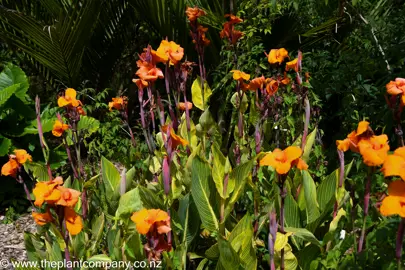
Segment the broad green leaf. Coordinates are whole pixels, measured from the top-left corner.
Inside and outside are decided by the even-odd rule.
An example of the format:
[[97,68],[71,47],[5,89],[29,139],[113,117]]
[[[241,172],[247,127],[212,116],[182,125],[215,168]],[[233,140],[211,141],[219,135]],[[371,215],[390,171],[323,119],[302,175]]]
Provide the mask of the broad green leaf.
[[56,262],[61,261],[63,260],[60,247],[58,242],[53,242],[53,244],[52,244],[47,241],[45,241],[46,249],[49,261],[54,261]]
[[184,197],[179,200],[179,208],[178,213],[180,221],[184,229],[183,234],[183,243],[187,243],[187,247],[197,235],[200,229],[200,219],[195,205],[190,194],[186,194]]
[[195,107],[199,108],[201,110],[205,110],[207,107],[207,102],[209,98],[212,94],[212,92],[207,82],[205,80],[204,83],[204,91],[202,91],[201,79],[198,75],[197,77],[194,81],[191,88],[192,92],[192,101]]
[[158,158],[155,156],[154,155],[150,162],[149,167],[149,171],[153,174],[157,174],[161,169],[161,165]]
[[210,184],[210,179],[211,171],[209,165],[198,156],[195,156],[192,162],[192,177],[191,192],[194,201],[198,210],[203,226],[208,230],[212,232],[217,230],[219,226],[217,217],[211,203],[210,199],[211,195]]
[[139,189],[138,187],[136,188],[131,190],[122,195],[119,201],[118,209],[117,209],[116,213],[116,217],[119,217],[124,219],[129,217],[132,213],[140,210],[144,207],[143,206],[140,195],[139,194]]
[[218,239],[218,246],[220,255],[219,259],[219,263],[226,269],[239,269],[240,265],[239,257],[238,255],[232,247],[230,243],[225,239],[224,239],[220,236]]
[[213,162],[212,171],[212,176],[216,186],[218,194],[224,199],[228,198],[232,192],[235,186],[235,179],[228,176],[228,182],[226,191],[224,194],[224,185],[225,175],[230,173],[231,169],[231,166],[228,158],[224,156],[220,150],[220,148],[216,142],[213,142],[211,149]]
[[46,166],[42,164],[34,162],[27,162],[24,164],[24,168],[28,171],[28,170],[32,172],[32,174],[37,181],[50,181],[48,171]]
[[314,181],[308,171],[304,170],[303,172],[302,170],[303,182],[303,190],[300,192],[304,192],[305,202],[306,207],[305,208],[307,220],[307,224],[308,224],[314,221],[320,216],[320,212],[318,208],[317,196],[316,191],[316,187]]
[[0,156],[3,156],[8,154],[9,153],[9,149],[12,143],[11,144],[11,140],[5,137],[0,136]]
[[316,128],[307,136],[306,141],[306,143],[304,149],[303,156],[302,154],[302,159],[307,162],[308,162],[310,158],[310,154],[312,150],[313,145],[315,141],[317,130],[317,128]]
[[111,258],[111,260],[122,260],[122,255],[123,240],[121,237],[121,231],[122,230],[114,228],[116,229],[110,229],[108,232],[107,237],[108,251],[109,257],[105,258],[107,259]]
[[276,238],[274,245],[274,250],[278,252],[285,248],[288,243],[288,239],[290,235],[292,235],[291,233],[287,233],[285,234],[278,232],[277,231]]
[[250,160],[250,161],[243,163],[238,166],[231,172],[230,177],[231,178],[235,179],[235,187],[233,192],[231,196],[225,209],[225,217],[227,217],[233,209],[233,207],[236,202],[242,194],[244,190],[245,185],[247,182],[249,177],[251,177],[251,173],[253,166],[254,160]]
[[99,255],[95,255],[89,258],[88,261],[91,262],[99,261],[104,262],[112,262],[112,259],[106,255],[104,254],[97,254]]
[[[320,184],[317,189],[317,198],[319,205],[321,211],[325,211],[326,207],[331,200],[336,200],[335,196],[337,189],[339,181],[340,168],[338,168],[324,179]],[[351,169],[353,164],[353,159],[352,162],[351,162],[345,166],[345,174],[344,172],[345,178],[346,178],[350,172]]]
[[216,260],[218,259],[220,255],[219,250],[219,244],[217,243],[216,243],[210,247],[210,248],[206,250],[205,255],[208,259],[212,260]]
[[208,261],[208,259],[203,259],[199,264],[197,268],[197,270],[203,270],[205,266],[205,265]]
[[130,258],[133,261],[137,260],[140,261],[144,259],[144,252],[142,242],[140,236],[136,231],[133,235],[129,236],[129,237],[125,242],[125,243],[124,247],[126,256]]
[[[27,77],[22,69],[12,64],[8,64],[5,68],[0,74],[0,93],[7,88],[14,85],[18,85],[17,86],[13,93],[20,99],[24,101],[26,98],[26,93],[29,87],[29,83]],[[1,98],[0,100],[0,106],[1,104]]]
[[312,244],[319,246],[321,246],[321,244],[319,240],[309,231],[307,229],[301,228],[296,228],[289,227],[285,228],[285,230],[287,233],[291,233],[291,234],[304,240],[305,241],[309,242]]
[[112,162],[111,162],[103,156],[101,160],[102,178],[106,191],[107,197],[109,200],[113,200],[117,197],[119,196],[119,189],[121,178],[120,174]]
[[12,95],[19,89],[20,85],[21,84],[16,84],[12,85],[3,89],[0,89],[0,106],[7,102]]
[[90,248],[91,252],[96,250],[98,244],[103,234],[104,227],[105,221],[104,213],[101,213],[101,215],[93,220],[91,231],[92,235],[91,237],[92,245]]
[[182,117],[181,118],[181,123],[179,127],[180,132],[180,136],[188,141],[190,146],[192,150],[197,146],[198,142],[198,138],[196,135],[196,128],[194,123],[192,119],[190,119],[190,137],[189,137],[187,128],[186,113],[183,113]]
[[329,232],[332,232],[336,230],[338,225],[339,220],[344,216],[346,216],[346,211],[342,208],[340,208],[337,213],[337,214],[333,220],[331,222],[329,228]]
[[86,240],[87,236],[83,231],[77,235],[74,236],[72,241],[73,245],[73,252],[77,258],[77,259],[81,259],[85,258],[85,255],[88,251],[91,256],[92,252],[91,251],[86,249]]
[[306,246],[302,249],[299,251],[298,256],[299,265],[301,266],[303,270],[310,270],[311,268],[310,269],[311,262],[315,260],[319,255],[321,251],[319,247],[320,246],[317,246],[312,244],[307,246]]
[[207,131],[211,128],[216,125],[216,123],[209,110],[205,110],[201,115],[199,119],[199,122],[201,126],[203,131]]
[[253,236],[254,232],[250,216],[247,213],[238,223],[234,228],[228,238],[228,240],[231,244],[233,248],[239,255],[240,261],[244,268],[245,269],[252,269],[252,270],[257,268],[257,258],[255,250],[253,246]]
[[285,199],[285,209],[284,207],[285,215],[285,223],[287,227],[301,227],[300,216],[300,211],[296,201],[290,193],[288,193]]
[[161,209],[166,211],[166,209],[163,204],[162,201],[163,200],[159,198],[156,193],[147,188],[142,186],[139,186],[137,187],[143,206],[148,209]]

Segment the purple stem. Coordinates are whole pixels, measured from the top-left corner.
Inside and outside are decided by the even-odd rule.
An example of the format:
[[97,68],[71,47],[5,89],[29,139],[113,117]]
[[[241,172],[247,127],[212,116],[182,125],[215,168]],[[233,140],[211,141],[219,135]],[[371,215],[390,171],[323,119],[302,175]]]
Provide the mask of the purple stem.
[[70,150],[66,140],[64,136],[63,139],[63,143],[65,147],[66,152],[68,157],[68,160],[71,165],[71,167],[73,171],[74,176],[77,180],[78,176],[78,173],[72,159]]
[[[63,222],[64,232],[65,230],[64,238],[66,246],[65,249],[65,259],[68,263],[69,262],[71,261],[69,249],[69,233],[66,227],[66,221],[65,218]],[[67,270],[72,270],[72,268],[71,267],[67,267]]]
[[49,179],[51,180],[53,179],[51,170],[48,158],[48,155],[47,155],[44,141],[42,125],[40,115],[40,99],[37,95],[35,101],[35,102],[37,121],[38,131],[40,143],[44,157],[46,163]]
[[401,218],[400,224],[399,224],[397,233],[396,244],[396,258],[399,266],[400,268],[402,253],[402,248],[404,236],[405,223],[405,219],[403,218]]
[[304,104],[305,102],[305,117],[304,130],[302,140],[301,149],[303,152],[306,144],[306,142],[308,133],[308,129],[310,117],[310,104],[308,98],[309,97],[305,97]]
[[269,213],[269,229],[268,242],[270,257],[270,268],[271,270],[275,270],[274,255],[274,246],[276,239],[277,231],[278,227],[276,218],[276,214],[273,208],[272,212]]
[[152,126],[154,131],[156,131],[155,122],[154,109],[153,111],[154,105],[154,98],[152,92],[151,86],[149,84],[147,88],[148,99],[150,100],[150,104],[151,110],[150,109],[151,116]]
[[148,128],[146,124],[144,108],[143,101],[143,92],[144,94],[143,88],[140,88],[138,91],[138,98],[140,106],[141,121],[143,133],[148,146],[149,153],[152,154],[153,154],[153,149],[150,141],[149,138],[147,130]]
[[162,170],[163,172],[163,179],[165,195],[168,196],[170,191],[170,181],[171,183],[170,170],[169,157],[167,156],[165,156],[163,162]]
[[[280,187],[280,195],[281,199],[280,210],[280,232],[284,234],[285,234],[284,226],[285,198],[287,194],[287,191],[285,185],[285,175],[277,175],[279,176],[279,180],[281,180]],[[284,263],[284,258],[285,252],[284,247],[281,251],[281,264],[280,269],[284,269],[285,268]]]
[[371,186],[372,175],[374,172],[374,167],[371,167],[369,171],[365,187],[364,204],[364,214],[363,225],[359,241],[358,249],[358,253],[359,253],[363,250],[363,246],[365,235],[366,226],[366,222],[368,214],[370,198],[370,194]]

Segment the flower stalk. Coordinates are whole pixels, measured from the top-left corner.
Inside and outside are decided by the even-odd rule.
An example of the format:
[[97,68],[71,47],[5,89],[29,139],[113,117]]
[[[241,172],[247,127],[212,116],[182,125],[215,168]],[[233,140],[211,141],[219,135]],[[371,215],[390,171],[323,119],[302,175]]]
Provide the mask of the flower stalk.
[[364,215],[362,228],[358,246],[358,253],[362,252],[363,248],[364,239],[365,239],[366,224],[369,208],[370,198],[371,184],[372,176],[374,172],[374,167],[370,167],[365,187],[364,204]]
[[40,143],[45,161],[49,178],[51,180],[53,179],[49,161],[49,150],[47,145],[44,139],[42,125],[41,121],[40,104],[40,99],[37,95],[35,101],[37,124],[38,132]]

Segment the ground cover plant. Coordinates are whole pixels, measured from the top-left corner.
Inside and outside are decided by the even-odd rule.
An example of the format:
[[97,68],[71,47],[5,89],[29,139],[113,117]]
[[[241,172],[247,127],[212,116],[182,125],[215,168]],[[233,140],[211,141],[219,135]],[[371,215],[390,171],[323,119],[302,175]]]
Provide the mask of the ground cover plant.
[[[27,94],[30,82],[22,69],[10,63],[0,72],[0,156],[4,157],[1,174],[13,180],[26,197],[32,217],[38,225],[37,233],[24,233],[28,261],[67,261],[66,269],[79,269],[75,262],[83,261],[108,263],[144,261],[152,269],[403,269],[403,243],[405,224],[405,150],[402,127],[402,111],[405,104],[405,79],[393,74],[382,84],[383,91],[374,91],[376,87],[369,84],[367,93],[350,94],[365,101],[369,91],[374,95],[371,103],[382,111],[367,114],[368,110],[357,111],[360,106],[352,108],[355,115],[344,115],[338,136],[327,149],[323,141],[334,128],[326,128],[322,118],[331,115],[328,100],[324,100],[312,68],[319,70],[315,63],[322,54],[286,46],[265,47],[257,26],[271,21],[247,16],[253,7],[251,1],[239,1],[239,13],[221,14],[219,22],[211,18],[221,9],[206,8],[202,5],[188,5],[181,11],[186,23],[188,36],[178,40],[165,29],[166,36],[155,45],[147,44],[137,52],[133,65],[135,71],[124,80],[132,82],[132,87],[100,90],[77,84],[81,74],[77,65],[88,48],[77,45],[80,53],[69,58],[74,64],[73,77],[66,79],[57,96],[32,98]],[[37,55],[29,60],[50,67],[54,78],[62,79],[69,75]],[[274,14],[289,10],[296,5],[274,5],[257,0],[259,6]],[[210,57],[216,48],[220,51],[218,64]],[[135,0],[134,6],[149,6]],[[163,18],[149,23],[161,25]],[[361,77],[357,85],[367,85]],[[80,17],[90,10],[85,6]]]

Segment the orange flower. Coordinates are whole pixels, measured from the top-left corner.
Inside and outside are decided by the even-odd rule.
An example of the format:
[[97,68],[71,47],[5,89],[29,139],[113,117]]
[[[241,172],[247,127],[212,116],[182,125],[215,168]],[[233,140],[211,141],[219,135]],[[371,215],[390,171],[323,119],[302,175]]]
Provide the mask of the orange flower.
[[[172,128],[170,128],[170,136],[172,144],[172,148],[175,149],[180,145],[184,146],[188,145],[188,141],[175,134],[174,129]],[[163,133],[165,134],[167,133],[168,125],[165,125],[161,127]]]
[[227,14],[223,17],[228,18],[229,18],[229,21],[227,21],[233,24],[237,24],[242,22],[244,21],[240,18],[232,14]]
[[78,106],[77,109],[77,111],[80,115],[85,116],[86,114],[86,113],[82,107],[80,106]]
[[174,65],[178,63],[183,57],[184,55],[184,49],[179,45],[172,41],[162,40],[160,45],[158,49],[156,51],[156,55],[160,58],[164,60],[166,61],[164,62],[170,61],[170,65]]
[[[299,159],[302,154],[302,150],[296,146],[291,146],[283,150],[277,148],[272,152],[265,155],[260,161],[260,166],[270,166],[274,168],[279,174],[287,174],[291,168],[292,164],[294,166],[293,161],[295,164],[295,160]],[[303,168],[305,167],[303,163],[298,161],[300,163],[300,167]]]
[[365,121],[364,121],[359,122],[359,123],[356,131],[352,131],[347,137],[346,139],[342,140],[337,140],[336,143],[338,149],[344,152],[348,150],[349,148],[354,152],[359,152],[358,149],[357,145],[361,139],[367,139],[372,135],[372,131],[370,127],[369,126],[369,122]]
[[53,221],[53,219],[51,213],[50,214],[49,209],[46,209],[48,210],[44,213],[32,212],[32,216],[34,220],[38,225],[42,226],[48,223]]
[[240,31],[234,29],[234,23],[233,23],[230,21],[225,23],[223,29],[220,33],[220,37],[223,38],[228,38],[232,44],[236,44],[239,39],[244,35],[244,33]]
[[14,158],[10,158],[9,161],[2,166],[1,174],[5,176],[9,176],[16,177],[18,168],[19,168],[19,164],[18,163]]
[[185,111],[186,109],[186,105],[189,111],[190,110],[191,110],[193,106],[194,105],[190,102],[185,102],[187,103],[181,102],[180,102],[177,104],[177,108],[182,111]]
[[156,229],[159,234],[163,234],[167,233],[171,231],[170,224],[170,218],[168,214],[164,211],[159,209],[151,209],[147,210],[145,208],[135,213],[131,216],[131,220],[136,224],[136,228],[139,234],[146,234],[150,231],[152,231]]
[[260,88],[263,88],[263,86],[265,82],[265,78],[266,77],[262,76],[251,80],[248,84],[243,83],[241,87],[241,89],[247,91],[245,90],[255,91]]
[[65,124],[58,120],[56,120],[53,126],[52,133],[54,136],[59,137],[64,133],[64,131],[68,129],[70,127],[66,124]]
[[56,177],[56,178],[50,181],[44,182],[37,182],[35,188],[33,189],[33,193],[35,197],[36,201],[35,199],[34,205],[41,207],[44,202],[50,203],[54,203],[60,199],[61,195],[61,192],[55,188],[63,183],[63,179],[60,177]]
[[66,223],[66,227],[70,234],[72,235],[76,235],[80,233],[83,227],[82,220],[80,216],[76,214],[75,210],[69,207],[65,207],[64,210],[64,215]]
[[76,99],[76,91],[72,88],[68,88],[65,92],[65,96],[62,96],[58,98],[58,106],[61,107],[70,106],[77,107],[83,103],[79,102],[81,101]]
[[64,186],[59,186],[58,185],[57,190],[60,191],[60,197],[59,199],[55,204],[64,206],[73,207],[75,206],[79,199],[81,192],[78,191],[73,189],[62,187]]
[[359,141],[358,146],[361,155],[362,155],[364,163],[368,166],[378,166],[383,164],[388,154],[389,148],[387,135],[383,134],[384,135],[374,136],[368,139],[363,139]]
[[405,147],[399,147],[401,148],[397,148],[394,152],[393,155],[389,155],[385,160],[382,168],[382,172],[383,172],[385,177],[392,176],[400,176],[405,182]]
[[19,164],[24,164],[27,160],[32,161],[32,159],[31,155],[28,154],[26,150],[20,149],[16,149],[18,150],[14,150],[15,156],[16,159]]
[[285,60],[283,59],[288,58],[288,52],[285,48],[281,48],[279,49],[272,49],[268,55],[267,56],[268,58],[268,62],[271,64],[276,64],[276,63],[280,64]]
[[[199,37],[200,37],[204,46],[208,46],[210,44],[210,40],[206,38],[206,34],[205,34],[208,30],[209,29],[202,26],[203,25],[198,25],[197,30],[198,34],[199,32]],[[193,43],[196,43],[197,42],[194,38],[193,41]]]
[[112,102],[109,102],[109,107],[110,111],[114,108],[118,110],[124,110],[126,108],[127,102],[127,97],[123,96],[125,97],[112,98]]
[[383,199],[380,209],[381,214],[385,216],[398,215],[404,218],[405,218],[405,182],[401,181],[395,181],[390,183],[388,187],[388,191],[389,195]]
[[401,95],[401,101],[404,106],[405,104],[405,79],[403,78],[396,78],[395,81],[391,81],[386,85],[387,93],[391,95]]
[[267,78],[269,79],[266,79],[266,92],[269,94],[267,95],[273,96],[278,90],[279,85],[278,81],[271,78]]
[[307,170],[309,166],[308,165],[303,159],[299,158],[300,159],[297,159],[291,164],[294,165],[300,170]]
[[155,66],[145,65],[141,65],[137,72],[136,73],[142,81],[155,81],[159,78],[164,78],[163,71]]
[[187,7],[186,12],[187,17],[190,22],[196,21],[199,17],[207,15],[205,14],[207,13],[203,10],[197,7],[191,8],[192,7]]
[[148,86],[148,82],[141,79],[135,79],[131,80],[138,86],[138,89],[143,89],[144,87]]
[[281,80],[280,82],[282,83],[280,84],[287,85],[290,83],[290,79],[287,75],[285,71],[284,74],[284,78],[282,79]]
[[250,75],[238,70],[231,70],[231,71],[233,74],[233,79],[239,81],[248,80],[250,79]]
[[289,71],[291,69],[296,71],[297,73],[298,71],[298,58],[295,59],[291,61],[286,63],[286,71]]

